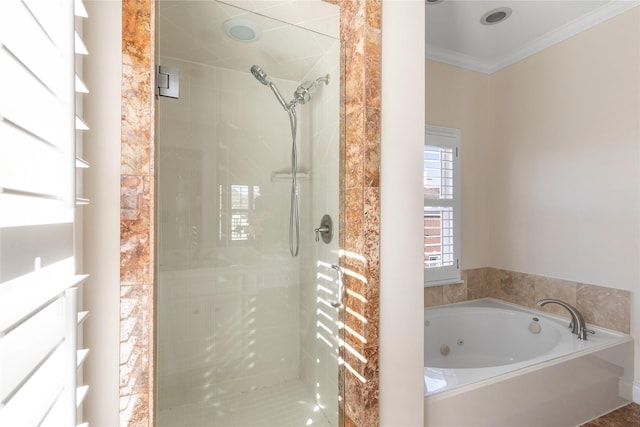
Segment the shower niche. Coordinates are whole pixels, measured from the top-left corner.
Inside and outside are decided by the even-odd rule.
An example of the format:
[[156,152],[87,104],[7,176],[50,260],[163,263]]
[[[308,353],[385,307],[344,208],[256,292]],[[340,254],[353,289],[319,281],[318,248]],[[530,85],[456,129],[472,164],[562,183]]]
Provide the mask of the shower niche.
[[[331,266],[338,263],[338,240],[335,235],[330,244],[316,243],[314,230],[325,213],[338,218],[340,43],[337,39],[215,1],[159,1],[157,62],[180,71],[180,98],[158,98],[157,157],[157,341],[156,345],[157,425],[293,425],[338,426],[338,310],[330,305],[337,295],[337,278]],[[336,83],[307,88],[314,96],[295,105],[297,182],[292,183],[292,124],[285,104],[296,99],[296,89],[305,100],[303,85],[329,73]],[[223,30],[230,19],[252,22],[258,39],[251,41],[233,40]],[[258,63],[273,85],[269,91],[250,71]],[[291,224],[293,194],[297,200],[298,226]],[[299,229],[297,256],[292,256],[291,237]],[[280,104],[273,87],[277,88],[285,105]]]

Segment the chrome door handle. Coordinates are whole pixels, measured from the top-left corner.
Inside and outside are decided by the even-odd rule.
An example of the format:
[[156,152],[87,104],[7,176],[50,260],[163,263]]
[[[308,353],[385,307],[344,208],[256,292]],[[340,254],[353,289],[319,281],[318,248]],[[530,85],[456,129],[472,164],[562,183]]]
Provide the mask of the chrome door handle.
[[338,297],[337,301],[331,302],[331,306],[335,308],[341,308],[343,305],[343,300],[345,288],[344,289],[342,269],[336,264],[332,264],[331,267],[337,272],[338,280]]

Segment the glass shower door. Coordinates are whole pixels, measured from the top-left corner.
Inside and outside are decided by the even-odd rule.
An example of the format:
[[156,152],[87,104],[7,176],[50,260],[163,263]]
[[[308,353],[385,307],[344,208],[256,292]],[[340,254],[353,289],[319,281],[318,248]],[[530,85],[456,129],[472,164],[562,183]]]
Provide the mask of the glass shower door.
[[[339,55],[339,40],[215,1],[160,1],[158,8],[158,64],[180,70],[179,98],[159,98],[157,144],[158,196],[157,396],[158,426],[193,425],[338,426],[338,310],[331,306],[338,286],[332,264],[338,263]],[[266,87],[249,73],[252,64],[261,66],[288,105],[301,84],[329,74],[329,84],[317,86],[310,100],[296,105],[297,190],[300,236],[298,256],[293,257],[289,251],[292,137],[292,123],[270,84]],[[333,239],[330,243],[316,242],[314,231],[325,213],[334,219]],[[235,41],[234,36],[246,37],[252,33],[258,37],[255,41]]]

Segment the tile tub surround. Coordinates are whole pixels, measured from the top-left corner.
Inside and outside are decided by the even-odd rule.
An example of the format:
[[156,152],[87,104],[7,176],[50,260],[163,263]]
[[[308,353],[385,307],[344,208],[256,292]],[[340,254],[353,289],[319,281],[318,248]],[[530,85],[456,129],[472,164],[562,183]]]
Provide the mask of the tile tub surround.
[[562,300],[576,307],[583,315],[587,323],[625,333],[630,333],[631,321],[631,291],[622,290],[535,275],[487,267],[462,271],[464,284],[433,287],[424,289],[425,307],[430,307],[488,297],[499,299],[526,307],[548,312],[569,318],[566,310],[556,305],[550,304],[544,307],[538,307],[535,302],[543,298],[554,298]]
[[[349,276],[346,284],[349,289],[360,289],[368,304],[359,306],[356,298],[350,298],[346,302],[358,308],[366,323],[353,316],[346,316],[344,324],[364,337],[366,343],[347,337],[347,341],[357,353],[365,356],[366,364],[353,357],[353,371],[342,369],[345,380],[341,411],[345,416],[345,425],[370,427],[379,425],[378,404],[379,242],[379,192],[381,0],[361,0],[345,2],[329,1],[340,6],[340,30],[345,56],[340,83],[345,97],[341,114],[340,185],[340,247],[346,252],[358,254],[358,258],[343,257],[340,262],[343,267],[350,268],[366,279],[366,283]],[[154,195],[154,140],[155,104],[151,87],[155,37],[155,2],[151,0],[122,0],[123,39],[122,98],[121,220],[121,359],[120,371],[121,425],[153,426],[154,386],[153,382],[154,276],[153,254],[156,250],[153,239]],[[357,377],[366,378],[366,383]]]

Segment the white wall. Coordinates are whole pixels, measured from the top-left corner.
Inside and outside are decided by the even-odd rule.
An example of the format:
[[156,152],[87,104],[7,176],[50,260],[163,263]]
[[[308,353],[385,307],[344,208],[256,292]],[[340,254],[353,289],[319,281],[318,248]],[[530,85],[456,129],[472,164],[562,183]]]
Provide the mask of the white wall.
[[84,0],[89,16],[84,26],[84,39],[91,56],[84,62],[84,80],[91,92],[84,99],[84,118],[91,128],[84,136],[84,155],[92,167],[84,173],[85,193],[92,203],[84,208],[84,270],[92,275],[84,289],[84,306],[91,313],[84,326],[84,343],[92,350],[85,364],[84,378],[90,389],[84,407],[84,412],[90,425],[110,427],[119,425],[119,382],[120,284],[119,268],[120,264],[120,142],[121,62],[121,1]]
[[422,194],[422,155],[424,140],[424,109],[425,102],[424,79],[424,1],[382,1],[382,55],[381,162],[380,301],[380,426],[419,426],[423,425],[423,262],[422,256],[423,232],[422,198],[415,196]]

